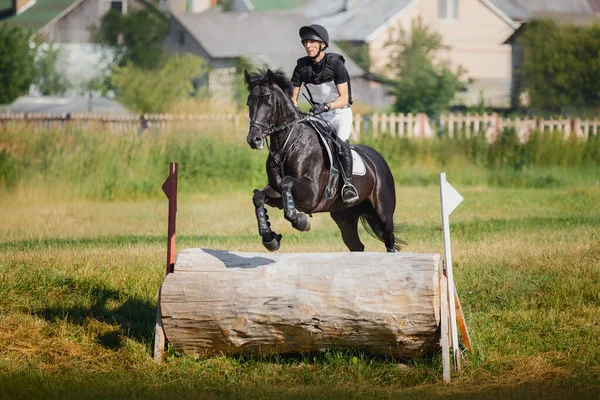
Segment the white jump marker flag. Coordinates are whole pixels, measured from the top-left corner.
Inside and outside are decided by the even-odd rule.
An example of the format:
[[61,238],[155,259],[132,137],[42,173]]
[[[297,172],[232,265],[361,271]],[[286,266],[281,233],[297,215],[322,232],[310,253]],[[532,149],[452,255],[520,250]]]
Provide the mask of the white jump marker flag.
[[448,286],[448,294],[449,308],[453,354],[454,365],[457,371],[460,371],[460,350],[458,344],[458,337],[456,315],[454,294],[455,292],[452,267],[452,261],[450,239],[449,220],[449,216],[463,200],[463,197],[447,182],[445,173],[440,173],[440,195],[442,220],[443,230],[446,267]]

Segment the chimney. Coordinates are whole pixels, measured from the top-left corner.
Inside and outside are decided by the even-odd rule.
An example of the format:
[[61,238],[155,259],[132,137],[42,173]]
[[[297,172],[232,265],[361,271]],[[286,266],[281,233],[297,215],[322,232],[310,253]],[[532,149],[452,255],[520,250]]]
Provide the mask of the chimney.
[[16,15],[20,14],[28,9],[36,3],[36,1],[34,0],[12,0],[12,13]]

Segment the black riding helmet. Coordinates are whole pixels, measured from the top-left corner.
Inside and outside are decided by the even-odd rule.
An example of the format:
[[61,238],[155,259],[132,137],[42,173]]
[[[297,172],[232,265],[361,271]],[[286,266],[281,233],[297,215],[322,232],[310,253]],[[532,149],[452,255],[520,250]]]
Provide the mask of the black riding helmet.
[[299,33],[302,41],[307,40],[314,40],[326,43],[325,44],[328,48],[329,36],[327,30],[322,26],[317,24],[313,24],[308,26],[304,26],[300,28]]

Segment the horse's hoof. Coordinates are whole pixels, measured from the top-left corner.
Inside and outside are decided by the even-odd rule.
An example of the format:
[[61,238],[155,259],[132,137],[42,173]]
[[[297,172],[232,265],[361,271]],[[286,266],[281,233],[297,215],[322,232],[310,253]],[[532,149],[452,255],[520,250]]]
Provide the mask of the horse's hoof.
[[304,214],[297,214],[296,224],[292,224],[293,227],[298,230],[304,232],[310,231],[311,227],[311,224],[309,218]]
[[280,246],[280,238],[276,237],[270,241],[267,241],[263,240],[263,244],[266,249],[272,252],[279,250]]

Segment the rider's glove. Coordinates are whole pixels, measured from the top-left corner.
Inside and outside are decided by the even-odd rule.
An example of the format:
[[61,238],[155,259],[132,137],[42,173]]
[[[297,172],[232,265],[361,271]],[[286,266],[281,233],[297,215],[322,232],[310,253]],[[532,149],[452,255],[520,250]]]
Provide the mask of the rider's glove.
[[310,109],[310,113],[314,114],[315,115],[323,113],[328,111],[331,109],[331,105],[328,103],[315,103]]

